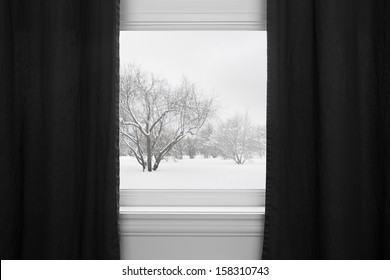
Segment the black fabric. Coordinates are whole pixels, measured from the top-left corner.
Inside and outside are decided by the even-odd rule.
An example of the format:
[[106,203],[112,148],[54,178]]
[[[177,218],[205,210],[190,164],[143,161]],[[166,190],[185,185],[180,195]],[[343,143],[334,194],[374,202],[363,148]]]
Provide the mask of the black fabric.
[[267,168],[266,212],[263,254],[263,259],[390,259],[390,53],[390,2],[385,0],[295,0],[269,0],[268,5],[269,77],[268,83]]
[[119,259],[118,214],[119,157],[118,152],[118,92],[119,62],[118,58],[119,18],[119,0],[81,0],[0,0],[0,212],[0,254],[2,259]]

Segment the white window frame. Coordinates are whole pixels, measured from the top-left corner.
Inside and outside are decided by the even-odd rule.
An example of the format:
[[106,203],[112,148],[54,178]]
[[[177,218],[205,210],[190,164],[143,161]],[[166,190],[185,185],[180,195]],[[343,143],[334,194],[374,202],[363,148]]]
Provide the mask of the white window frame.
[[[171,234],[176,235],[193,233],[195,228],[200,235],[211,235],[221,233],[216,220],[221,219],[226,228],[226,220],[232,221],[230,229],[223,234],[242,236],[252,235],[257,236],[262,233],[265,203],[265,190],[233,189],[193,189],[189,190],[181,189],[120,189],[120,198],[121,235],[142,234]],[[121,31],[192,30],[266,30],[266,0],[121,0]],[[177,226],[166,229],[159,223],[160,218],[171,223],[184,215],[190,216],[185,225],[178,222]],[[197,222],[192,225],[191,221],[198,221],[202,218],[204,222],[200,227]],[[250,222],[244,226],[240,224],[243,219]]]
[[266,0],[121,0],[121,9],[120,14],[121,26],[121,30],[220,30],[266,30]]

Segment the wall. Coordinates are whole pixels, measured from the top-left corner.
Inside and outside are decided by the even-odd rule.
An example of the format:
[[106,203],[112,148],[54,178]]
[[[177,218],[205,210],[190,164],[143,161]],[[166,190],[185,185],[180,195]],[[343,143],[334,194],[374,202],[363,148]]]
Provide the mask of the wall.
[[148,207],[122,207],[120,220],[121,242],[121,258],[137,260],[156,259],[235,259],[261,259],[262,235],[264,223],[264,207],[166,207],[162,208]]

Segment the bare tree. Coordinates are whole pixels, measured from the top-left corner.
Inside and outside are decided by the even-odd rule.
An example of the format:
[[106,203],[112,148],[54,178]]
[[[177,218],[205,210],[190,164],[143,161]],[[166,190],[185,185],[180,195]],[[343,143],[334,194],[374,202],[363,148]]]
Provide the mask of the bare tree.
[[266,128],[267,127],[258,125],[259,126],[254,127],[254,133],[256,149],[257,150],[256,154],[260,157],[264,157],[266,152]]
[[254,133],[254,127],[251,125],[247,115],[243,116],[237,114],[232,118],[228,119],[221,124],[220,123],[219,129],[215,136],[221,153],[225,158],[229,158],[234,160],[238,164],[244,164],[247,160],[251,158],[255,155],[257,151],[256,146],[256,141]]
[[209,158],[210,156],[214,158],[218,157],[219,153],[219,146],[217,142],[215,137],[212,136],[215,135],[216,131],[215,127],[214,127],[213,123],[209,122],[202,128],[202,130],[198,133],[197,137],[199,145],[199,149],[200,153],[205,157],[203,158]]
[[194,84],[191,84],[187,79],[183,79],[182,84],[176,88],[171,88],[168,84],[166,80],[156,78],[153,74],[144,73],[137,67],[130,65],[122,73],[121,77],[120,92],[120,132],[132,153],[144,170],[147,169],[148,171],[157,170],[161,161],[168,152],[178,143],[184,138],[189,135],[196,135],[198,131],[213,112],[214,99],[210,98],[204,97],[199,93]]
[[199,151],[199,140],[197,137],[189,136],[191,137],[186,137],[184,145],[186,153],[189,157],[190,159],[194,159],[197,154]]

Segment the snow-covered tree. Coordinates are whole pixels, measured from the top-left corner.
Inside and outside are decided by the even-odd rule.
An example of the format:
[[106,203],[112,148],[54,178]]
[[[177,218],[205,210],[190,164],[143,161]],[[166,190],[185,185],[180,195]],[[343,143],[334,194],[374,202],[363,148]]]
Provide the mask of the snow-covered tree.
[[258,125],[259,126],[254,127],[255,144],[257,148],[257,150],[256,154],[260,157],[261,157],[265,156],[266,148],[266,128],[267,127]]
[[147,169],[148,171],[157,170],[161,161],[173,147],[188,135],[196,135],[199,130],[212,114],[214,106],[214,99],[202,96],[197,89],[194,84],[190,83],[187,79],[183,79],[182,83],[179,87],[175,88],[170,87],[166,80],[157,78],[152,74],[145,73],[133,65],[129,65],[121,74],[120,87],[120,132],[126,144],[141,166],[143,170]]
[[245,116],[236,114],[235,116],[231,118],[226,120],[220,124],[218,131],[215,135],[216,142],[218,143],[219,149],[223,157],[227,158],[232,159],[238,164],[243,164],[249,159],[253,157],[256,153],[258,151],[256,143],[256,138],[254,126],[252,126],[246,114]]
[[209,122],[204,126],[197,136],[199,144],[199,152],[206,158],[212,157],[215,158],[219,155],[219,149],[218,144],[215,137],[213,137],[216,132],[216,130],[211,122]]
[[194,136],[188,136],[184,141],[185,153],[191,158],[189,159],[194,159],[197,154],[198,154],[199,150],[199,141],[198,137]]
[[132,152],[128,145],[128,144],[124,138],[125,137],[120,137],[119,142],[119,146],[120,156],[131,156],[132,154]]
[[185,143],[183,141],[179,141],[167,154],[167,156],[171,156],[175,158],[176,159],[183,159],[183,158],[185,154]]

